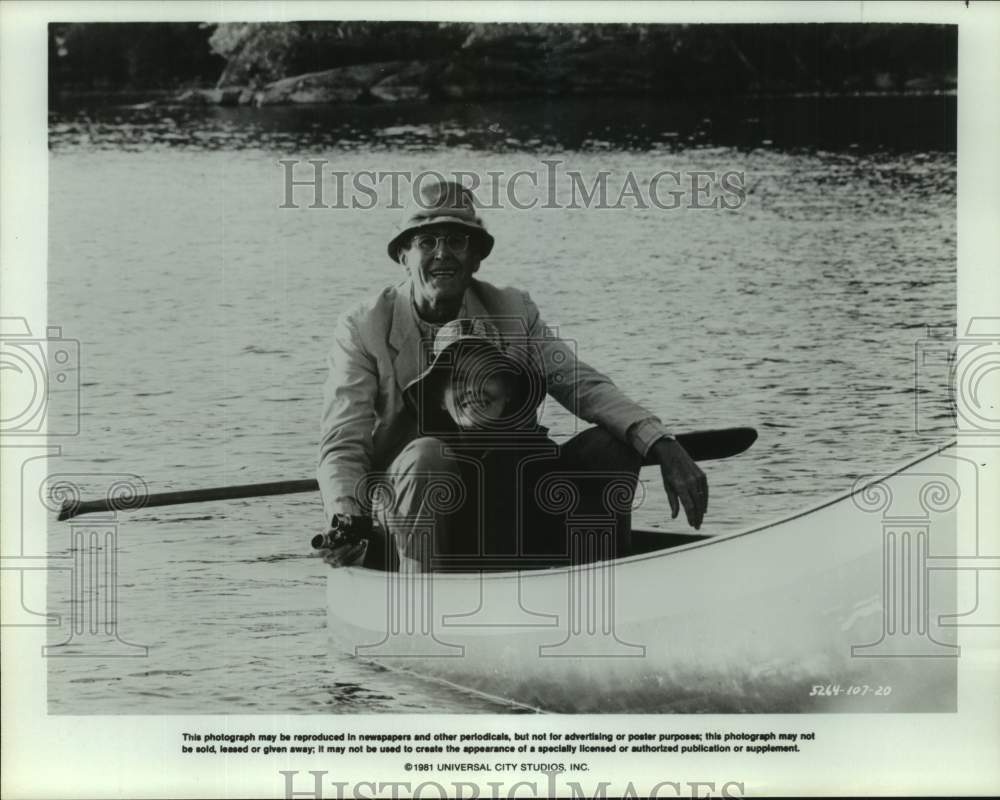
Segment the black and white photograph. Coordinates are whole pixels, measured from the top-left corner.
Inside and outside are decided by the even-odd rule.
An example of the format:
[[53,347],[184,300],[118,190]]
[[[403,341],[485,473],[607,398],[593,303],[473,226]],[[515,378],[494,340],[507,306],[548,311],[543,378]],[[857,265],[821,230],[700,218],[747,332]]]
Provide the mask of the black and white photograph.
[[[733,4],[668,4],[403,5],[167,3],[47,7],[32,36],[37,92],[2,109],[35,124],[42,222],[3,256],[4,702],[10,708],[13,651],[39,692],[32,713],[52,724],[136,753],[131,768],[156,771],[141,753],[150,732],[176,771],[139,784],[90,772],[69,796],[192,796],[197,773],[206,796],[388,796],[376,778],[398,774],[436,796],[499,796],[553,795],[642,775],[633,794],[673,780],[672,796],[812,795],[997,789],[995,730],[963,754],[966,778],[943,784],[931,759],[895,777],[888,754],[878,780],[816,781],[806,762],[869,726],[972,733],[996,703],[1000,549],[989,485],[995,485],[1000,309],[993,301],[996,253],[970,249],[995,240],[996,189],[958,201],[997,162],[982,124],[970,135],[963,113],[997,123],[997,62],[966,72],[964,54],[998,26],[997,10],[973,3],[884,6],[765,4],[758,19]],[[17,186],[29,179],[18,127],[4,131],[4,239],[19,239]],[[329,780],[365,769],[372,758],[369,793]],[[682,780],[709,766],[716,780],[699,794]],[[491,794],[463,795],[456,780],[496,782]],[[222,776],[248,767],[271,778],[252,785]],[[33,9],[10,3],[8,37]],[[38,796],[21,781],[8,796]]]

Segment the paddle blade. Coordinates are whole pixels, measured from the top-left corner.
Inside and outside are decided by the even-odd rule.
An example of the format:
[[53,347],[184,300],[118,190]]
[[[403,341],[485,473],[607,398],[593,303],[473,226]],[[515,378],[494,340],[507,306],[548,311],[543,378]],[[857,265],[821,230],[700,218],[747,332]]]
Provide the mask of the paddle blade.
[[[757,439],[757,430],[749,427],[735,427],[737,428],[719,429],[677,434],[676,439],[694,461],[705,461],[731,457],[746,451]],[[656,463],[647,459],[647,464]]]

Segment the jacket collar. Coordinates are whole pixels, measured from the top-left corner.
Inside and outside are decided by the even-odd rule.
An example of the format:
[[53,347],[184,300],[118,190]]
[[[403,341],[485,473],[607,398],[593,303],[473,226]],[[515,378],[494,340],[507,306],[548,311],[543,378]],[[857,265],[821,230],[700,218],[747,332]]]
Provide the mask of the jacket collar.
[[396,286],[391,326],[389,334],[389,343],[394,351],[393,359],[395,379],[400,391],[419,373],[421,352],[419,330],[413,317],[411,306],[410,285],[408,281]]

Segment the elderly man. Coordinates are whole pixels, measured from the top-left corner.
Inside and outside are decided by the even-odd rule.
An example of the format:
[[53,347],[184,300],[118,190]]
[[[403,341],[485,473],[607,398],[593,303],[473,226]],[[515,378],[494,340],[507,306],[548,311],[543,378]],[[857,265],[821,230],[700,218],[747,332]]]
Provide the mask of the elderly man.
[[[574,436],[559,448],[556,462],[585,478],[588,472],[632,475],[633,489],[643,460],[659,463],[674,518],[683,504],[689,524],[699,529],[707,507],[708,489],[705,475],[655,415],[627,398],[607,377],[578,359],[566,343],[551,335],[526,291],[496,287],[474,277],[495,243],[476,213],[472,192],[454,182],[424,183],[417,205],[388,245],[388,255],[403,267],[407,279],[340,316],[329,358],[329,376],[325,387],[318,476],[328,522],[338,514],[361,515],[369,510],[365,480],[377,473],[391,486],[389,507],[379,516],[391,529],[403,570],[433,569],[429,553],[437,549],[433,541],[414,550],[413,535],[430,527],[434,541],[452,537],[453,518],[428,495],[431,482],[447,475],[457,455],[422,427],[415,409],[407,403],[405,391],[427,367],[437,330],[458,318],[489,320],[516,351],[535,362],[545,380],[547,393],[571,412],[596,426]],[[465,503],[479,502],[475,496],[465,496]],[[487,476],[487,480],[503,480],[503,476]]]

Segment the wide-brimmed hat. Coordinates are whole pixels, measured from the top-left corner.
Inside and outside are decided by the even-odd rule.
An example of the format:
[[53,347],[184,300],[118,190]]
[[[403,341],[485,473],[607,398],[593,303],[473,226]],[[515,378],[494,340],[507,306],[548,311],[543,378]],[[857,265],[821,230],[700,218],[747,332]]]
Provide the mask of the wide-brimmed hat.
[[456,182],[438,181],[420,183],[419,197],[414,199],[413,206],[406,211],[396,234],[388,243],[387,251],[391,259],[398,262],[399,248],[406,238],[418,230],[432,225],[449,224],[465,228],[479,243],[480,258],[485,259],[492,250],[494,239],[487,231],[475,209],[475,199],[472,191]]
[[[519,348],[506,348],[498,329],[486,319],[457,319],[439,328],[433,342],[429,366],[404,388],[404,396],[417,415],[421,435],[433,435],[453,429],[454,425],[440,404],[444,383],[459,365],[470,368],[470,378],[475,381],[501,375],[512,379],[514,391],[503,418],[498,421],[502,430],[521,431],[537,426],[536,410],[546,395],[545,378],[526,350]],[[472,364],[465,359],[474,359]]]

